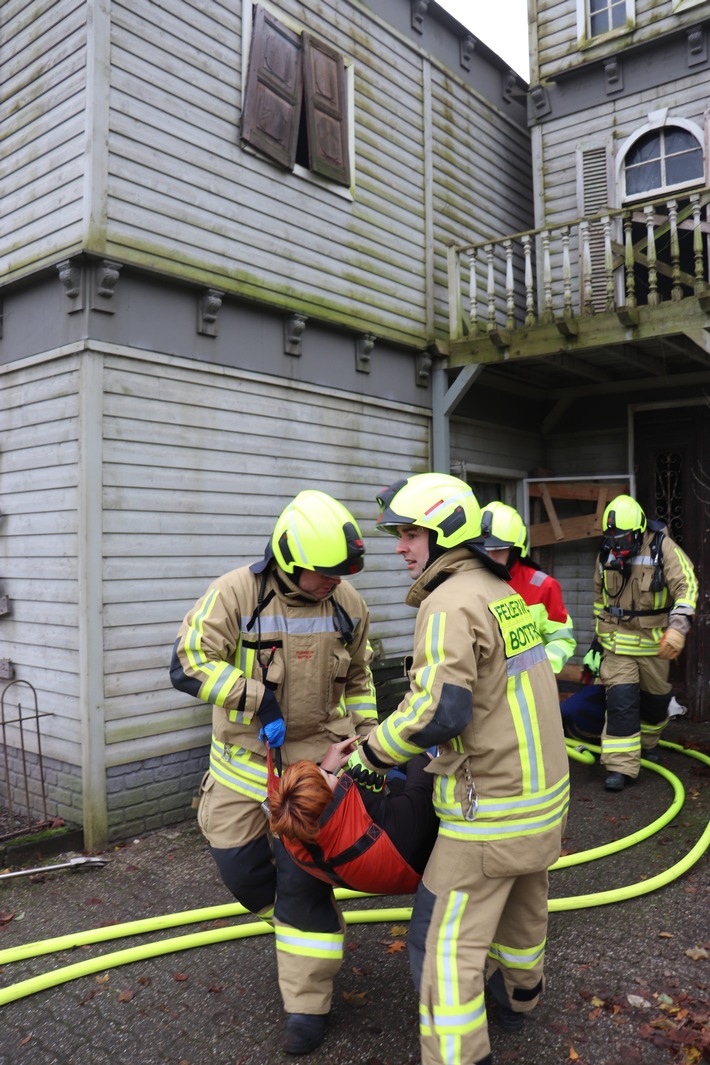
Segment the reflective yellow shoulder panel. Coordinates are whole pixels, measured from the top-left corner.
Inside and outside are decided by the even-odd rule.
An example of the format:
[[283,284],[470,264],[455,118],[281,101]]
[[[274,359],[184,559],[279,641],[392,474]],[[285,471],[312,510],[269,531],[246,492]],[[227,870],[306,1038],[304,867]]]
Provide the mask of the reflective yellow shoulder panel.
[[489,603],[489,609],[493,614],[498,624],[504,641],[506,658],[511,658],[536,646],[543,642],[532,615],[526,603],[518,593]]

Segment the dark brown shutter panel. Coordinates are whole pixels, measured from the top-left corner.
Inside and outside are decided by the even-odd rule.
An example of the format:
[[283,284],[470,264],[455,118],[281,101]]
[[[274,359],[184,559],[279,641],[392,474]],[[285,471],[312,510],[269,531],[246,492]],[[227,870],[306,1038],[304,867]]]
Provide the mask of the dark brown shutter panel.
[[262,7],[258,5],[254,23],[246,90],[242,118],[241,136],[245,141],[288,169],[292,169],[295,161],[302,100],[302,84],[301,41],[299,36],[280,23]]
[[305,101],[309,151],[309,168],[317,173],[345,185],[350,185],[350,170],[348,148],[347,100],[345,73],[343,57],[320,40],[316,40],[304,32],[303,36],[304,52]]

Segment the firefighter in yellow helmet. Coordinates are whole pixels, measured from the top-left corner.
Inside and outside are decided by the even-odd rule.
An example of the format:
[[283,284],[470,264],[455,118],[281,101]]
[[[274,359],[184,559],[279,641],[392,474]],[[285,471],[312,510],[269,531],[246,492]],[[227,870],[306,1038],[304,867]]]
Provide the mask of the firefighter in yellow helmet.
[[680,655],[696,609],[698,586],[691,560],[669,536],[665,524],[649,520],[636,500],[625,494],[614,498],[603,513],[603,542],[595,565],[594,604],[597,637],[603,650],[599,677],[606,691],[606,720],[602,738],[601,760],[608,771],[604,787],[616,792],[638,776],[641,756],[658,762],[657,743],[668,721],[668,707],[673,693],[668,679],[670,661]]
[[402,558],[414,582],[405,601],[418,608],[409,691],[397,709],[376,728],[349,759],[348,772],[366,786],[378,787],[389,768],[436,744],[439,753],[427,770],[435,774],[434,805],[440,820],[439,835],[416,896],[409,932],[410,962],[420,1001],[421,1062],[489,1065],[491,1060],[485,1000],[485,978],[502,1026],[516,1031],[541,994],[547,921],[548,868],[558,859],[569,794],[568,765],[555,679],[534,621],[524,600],[506,582],[508,570],[492,561],[481,543],[480,508],[468,484],[452,476],[427,472],[400,481],[381,493],[378,528],[397,536],[396,553]]
[[564,603],[561,588],[557,580],[543,571],[527,553],[527,530],[522,518],[516,510],[500,501],[492,501],[482,508],[482,528],[483,544],[490,557],[508,568],[510,586],[520,594],[529,607],[544,643],[546,653],[555,674],[559,674],[574,652],[576,644],[573,634],[573,623]]
[[321,491],[308,490],[296,495],[279,516],[263,559],[218,577],[185,616],[174,649],[170,678],[177,689],[213,705],[210,769],[203,779],[197,817],[224,882],[238,901],[274,926],[280,989],[287,1015],[283,1049],[292,1054],[309,1053],[323,1041],[331,1003],[333,980],[342,963],[345,926],[331,887],[299,869],[278,840],[270,839],[267,814],[262,807],[267,795],[267,742],[287,765],[304,758],[318,763],[333,742],[370,732],[377,722],[375,694],[370,667],[369,614],[366,604],[345,578],[363,569],[364,547],[356,520],[341,503]]

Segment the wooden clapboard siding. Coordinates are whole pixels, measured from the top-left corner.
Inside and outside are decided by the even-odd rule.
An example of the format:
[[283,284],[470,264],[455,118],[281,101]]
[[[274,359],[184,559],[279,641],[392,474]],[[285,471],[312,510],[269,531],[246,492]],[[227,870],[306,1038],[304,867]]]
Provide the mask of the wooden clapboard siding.
[[[50,715],[41,719],[42,750],[45,755],[79,764],[80,754],[76,726],[79,716],[79,619],[77,615],[77,580],[78,376],[76,360],[70,357],[51,364],[44,363],[4,370],[0,375],[3,398],[2,496],[3,526],[0,542],[0,585],[12,604],[11,613],[2,618],[3,656],[12,660],[16,676],[29,682],[36,689],[39,712]],[[7,699],[20,699],[25,709],[31,708],[26,688],[17,688]],[[35,732],[28,728],[26,738],[29,749],[36,749]],[[9,743],[19,742],[14,725],[8,731]]]
[[528,470],[540,464],[541,455],[541,442],[537,433],[521,431],[501,423],[493,423],[452,418],[450,430],[451,438],[451,463],[463,462],[470,467],[484,470],[492,467],[505,469]]
[[[578,153],[583,146],[593,145],[601,147],[608,144],[610,153],[616,152],[627,138],[648,122],[649,100],[646,93],[638,93],[610,102],[607,109],[588,108],[559,120],[550,120],[545,125],[542,138],[543,165],[545,176],[544,192],[545,222],[551,226],[581,215],[581,206],[578,201]],[[704,114],[710,78],[706,72],[700,72],[674,82],[673,105],[668,117],[669,124],[675,116],[695,122],[701,130],[704,126]],[[609,198],[611,207],[620,206],[620,192],[612,186]]]
[[245,294],[280,303],[286,294],[302,310],[362,327],[382,322],[391,334],[421,333],[423,300],[421,120],[420,66],[385,28],[374,42],[369,21],[365,45],[358,47],[338,6],[304,12],[299,4],[284,7],[355,62],[355,109],[366,152],[356,157],[357,191],[355,203],[307,179],[297,180],[238,145],[241,40],[238,20],[220,5],[211,18],[184,0],[169,7],[146,3],[113,6],[113,69],[108,212],[109,253],[173,272],[205,271]]
[[[433,168],[434,271],[436,305],[441,307],[447,298],[448,280],[446,250],[450,243],[475,243],[497,235],[529,229],[533,215],[530,147],[528,133],[512,123],[505,115],[480,98],[473,98],[465,85],[447,72],[436,69],[432,73]],[[441,330],[447,329],[449,324],[438,316],[438,325]],[[517,270],[523,269],[519,248],[516,255]],[[499,291],[505,291],[504,277],[498,276]],[[505,269],[499,256],[496,269]],[[500,202],[506,203],[505,211],[500,211]]]
[[3,205],[3,225],[0,234],[0,275],[12,271],[21,273],[58,258],[80,245],[82,232],[84,131],[86,44],[86,7],[83,0],[6,0],[0,7],[0,68],[3,82],[0,91],[0,135],[2,139],[4,164],[0,180],[0,201]]
[[[537,7],[538,41],[538,72],[531,71],[532,82],[549,79],[579,63],[580,30],[577,24],[576,3],[570,0],[538,0]],[[589,61],[609,52],[623,55],[623,50],[656,39],[662,34],[694,25],[710,15],[710,3],[699,3],[680,11],[671,0],[662,3],[657,0],[635,0],[635,24],[632,33],[601,38],[598,43],[592,44],[580,54]]]
[[[209,736],[209,711],[171,689],[168,670],[172,648],[182,617],[215,576],[260,557],[281,507],[300,489],[314,486],[341,498],[359,521],[367,546],[367,567],[353,581],[370,605],[373,636],[382,640],[388,653],[405,653],[411,640],[414,612],[402,604],[409,582],[393,553],[394,540],[372,531],[377,515],[376,492],[399,476],[428,466],[428,415],[404,405],[378,403],[347,394],[314,394],[298,385],[243,372],[199,367],[164,357],[141,359],[106,355],[104,370],[103,467],[103,600],[106,740],[110,765],[143,757],[143,741],[150,735],[153,755],[174,750],[174,732],[178,730],[186,747],[200,746]],[[406,443],[406,467],[397,455]]]

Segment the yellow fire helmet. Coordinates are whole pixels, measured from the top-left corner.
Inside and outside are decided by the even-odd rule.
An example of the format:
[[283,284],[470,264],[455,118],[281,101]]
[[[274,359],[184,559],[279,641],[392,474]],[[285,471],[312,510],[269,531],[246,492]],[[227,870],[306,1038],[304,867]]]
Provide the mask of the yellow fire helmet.
[[514,508],[499,501],[493,501],[482,507],[481,526],[481,532],[483,539],[483,545],[486,550],[495,550],[507,548],[518,548],[521,555],[526,554],[527,529],[520,514]]
[[416,525],[429,530],[438,549],[445,550],[478,538],[480,534],[480,507],[469,485],[454,476],[434,472],[414,475],[394,483],[376,497],[381,511],[375,527],[397,536],[396,525]]
[[633,532],[642,533],[646,530],[647,522],[646,516],[643,510],[636,500],[629,496],[623,494],[614,498],[605,509],[603,517],[603,531],[607,534]]
[[364,546],[360,530],[354,518],[344,505],[326,493],[316,490],[303,490],[289,503],[278,518],[271,539],[271,547],[278,566],[286,573],[292,574],[296,568],[319,572],[328,576],[346,576],[358,573],[364,566]]

